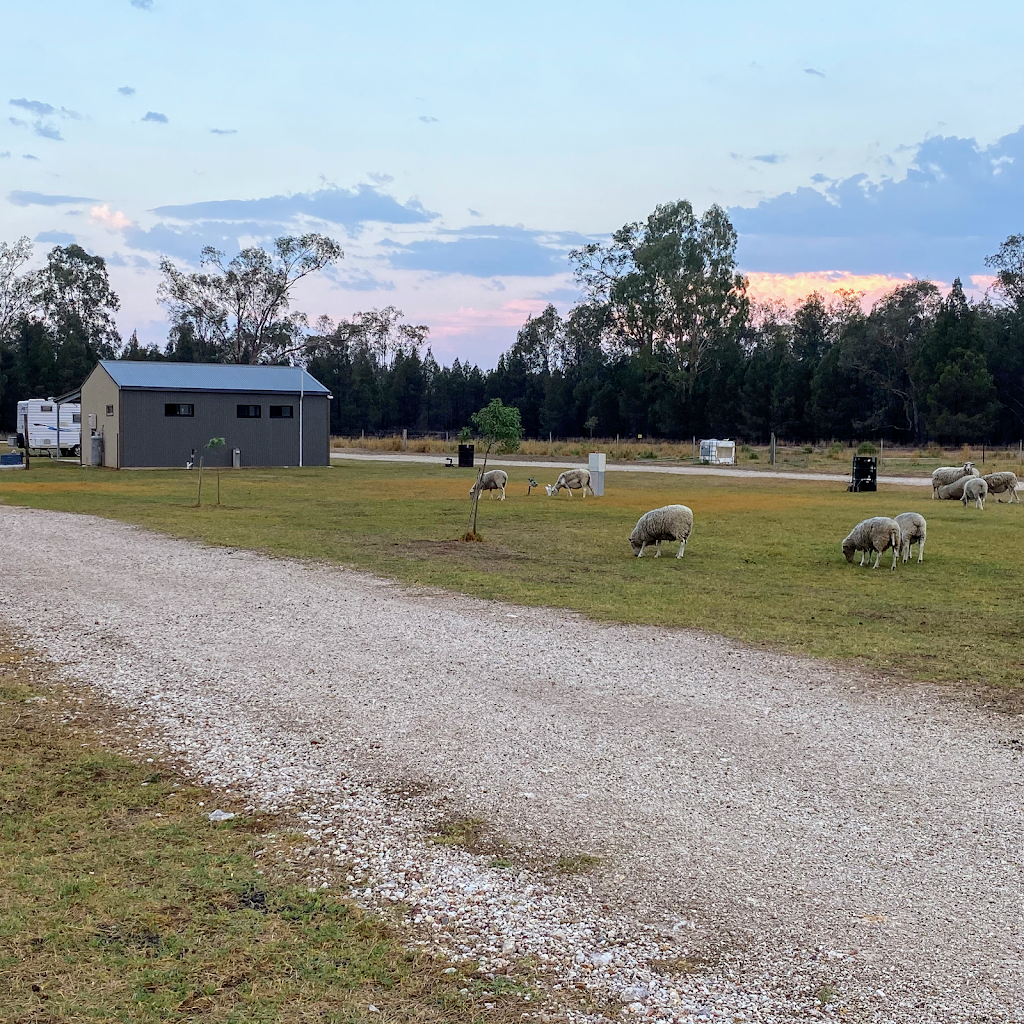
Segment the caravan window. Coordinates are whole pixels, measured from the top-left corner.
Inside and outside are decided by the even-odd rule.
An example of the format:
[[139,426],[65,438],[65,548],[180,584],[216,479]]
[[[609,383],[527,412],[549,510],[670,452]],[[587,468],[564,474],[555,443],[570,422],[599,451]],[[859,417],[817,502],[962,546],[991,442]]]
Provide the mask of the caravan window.
[[72,422],[77,424],[81,424],[81,413],[76,413],[78,414],[73,414],[72,418]]
[[41,405],[40,412],[43,413],[53,412],[53,405]]

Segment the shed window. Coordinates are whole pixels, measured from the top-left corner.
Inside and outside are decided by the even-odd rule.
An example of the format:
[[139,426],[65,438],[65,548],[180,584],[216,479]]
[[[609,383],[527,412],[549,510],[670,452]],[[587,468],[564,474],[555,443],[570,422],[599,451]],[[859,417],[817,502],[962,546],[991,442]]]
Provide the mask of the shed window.
[[165,417],[194,417],[194,404],[179,404],[169,403],[165,405]]
[[106,406],[106,416],[111,417],[114,415],[114,407],[111,403]]
[[293,418],[293,408],[291,405],[283,406],[285,405],[277,406],[271,405],[269,408],[269,418],[284,418],[288,419]]
[[81,424],[81,413],[76,413],[78,414],[73,414],[72,418],[72,422],[77,424]]
[[237,418],[261,418],[261,405],[237,405]]

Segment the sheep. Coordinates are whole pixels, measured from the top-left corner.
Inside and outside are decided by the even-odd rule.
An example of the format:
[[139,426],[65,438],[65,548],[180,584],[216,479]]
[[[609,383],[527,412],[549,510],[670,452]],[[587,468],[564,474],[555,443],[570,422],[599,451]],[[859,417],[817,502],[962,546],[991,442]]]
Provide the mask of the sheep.
[[493,470],[482,474],[482,475],[469,491],[471,498],[477,493],[478,487],[480,491],[485,490],[489,492],[489,499],[493,497],[493,491],[500,490],[501,494],[500,500],[505,500],[505,488],[508,478],[507,473],[502,470]]
[[984,478],[971,478],[966,481],[961,499],[960,499],[966,509],[970,501],[974,501],[977,508],[984,510],[984,501],[988,494],[988,486]]
[[545,485],[548,496],[556,495],[562,488],[566,489],[571,499],[573,489],[582,489],[585,498],[588,487],[591,491],[591,496],[595,495],[590,485],[590,472],[586,469],[573,469],[561,473],[554,485]]
[[632,551],[637,558],[641,557],[647,544],[655,543],[657,548],[655,558],[660,557],[662,540],[670,541],[677,540],[681,543],[676,558],[683,558],[686,542],[692,530],[693,520],[692,510],[685,505],[675,504],[648,511],[637,522],[629,538]]
[[911,512],[906,512],[895,517],[895,521],[900,528],[902,561],[906,563],[909,559],[911,546],[916,542],[918,546],[918,563],[923,562],[923,552],[926,540],[927,526],[925,518],[919,514]]
[[941,486],[951,484],[963,477],[976,477],[980,475],[974,464],[968,461],[964,463],[963,467],[939,467],[932,474],[933,499],[940,497],[939,490]]
[[848,562],[852,563],[854,553],[859,550],[862,554],[860,565],[865,565],[865,555],[870,562],[870,554],[873,550],[876,554],[874,568],[878,568],[881,554],[891,547],[893,552],[893,561],[892,568],[895,572],[901,540],[900,525],[893,519],[885,517],[874,517],[858,523],[842,543],[842,551]]
[[937,493],[938,498],[945,500],[961,500],[964,488],[968,481],[975,478],[965,476],[956,480],[951,483],[939,486]]
[[1020,484],[1015,474],[1009,471],[992,473],[983,477],[987,485],[990,494],[999,494],[1005,491],[1009,493],[1008,503],[1021,502],[1016,490]]

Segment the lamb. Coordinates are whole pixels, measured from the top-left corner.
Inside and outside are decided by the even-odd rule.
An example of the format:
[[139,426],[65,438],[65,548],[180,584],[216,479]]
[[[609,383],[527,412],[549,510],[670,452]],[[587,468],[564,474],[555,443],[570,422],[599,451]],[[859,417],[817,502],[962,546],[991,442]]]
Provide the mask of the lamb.
[[493,491],[500,490],[501,494],[500,500],[505,500],[505,488],[508,478],[507,473],[502,470],[492,470],[483,474],[469,491],[471,497],[477,493],[478,487],[481,492],[485,490],[489,492],[489,499],[493,497]]
[[562,488],[566,489],[571,499],[573,489],[582,489],[584,498],[589,487],[593,497],[594,491],[590,486],[590,472],[586,469],[573,469],[561,473],[554,486],[546,485],[547,494],[551,496],[556,495]]
[[964,463],[963,467],[939,467],[932,474],[933,499],[942,496],[938,493],[941,486],[951,484],[963,477],[976,477],[980,475],[974,464],[968,461]]
[[953,482],[939,487],[937,493],[938,498],[945,500],[961,500],[964,489],[969,480],[976,478],[966,476],[960,478]]
[[891,547],[893,552],[893,561],[892,568],[895,572],[901,540],[900,525],[893,519],[885,517],[874,517],[858,523],[842,543],[842,551],[848,562],[852,563],[854,552],[862,551],[861,566],[865,565],[865,555],[870,562],[870,552],[876,552],[874,568],[878,568],[881,554]]
[[991,473],[983,478],[987,485],[990,494],[1000,494],[1005,491],[1009,493],[1008,503],[1021,502],[1017,492],[1019,483],[1015,473],[1008,471]]
[[984,478],[971,478],[966,481],[961,499],[965,509],[971,501],[975,502],[977,508],[984,510],[984,501],[988,494],[988,486]]
[[919,514],[911,512],[906,512],[895,517],[895,521],[900,528],[902,561],[905,563],[909,560],[911,547],[915,541],[918,545],[918,563],[923,562],[923,552],[926,540],[927,526],[925,518]]
[[692,530],[693,520],[692,510],[685,505],[675,504],[648,511],[638,520],[630,536],[629,540],[633,553],[637,558],[641,557],[647,544],[655,543],[657,548],[655,558],[660,557],[662,540],[668,541],[677,540],[681,543],[676,558],[682,558],[684,554],[685,544]]

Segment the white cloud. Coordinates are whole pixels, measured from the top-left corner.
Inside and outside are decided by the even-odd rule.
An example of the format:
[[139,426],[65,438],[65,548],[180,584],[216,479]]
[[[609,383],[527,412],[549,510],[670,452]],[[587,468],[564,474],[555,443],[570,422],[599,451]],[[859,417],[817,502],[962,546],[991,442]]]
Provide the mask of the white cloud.
[[109,204],[103,204],[91,208],[90,217],[94,222],[102,224],[110,230],[119,231],[134,226],[134,222],[121,211],[111,211]]

